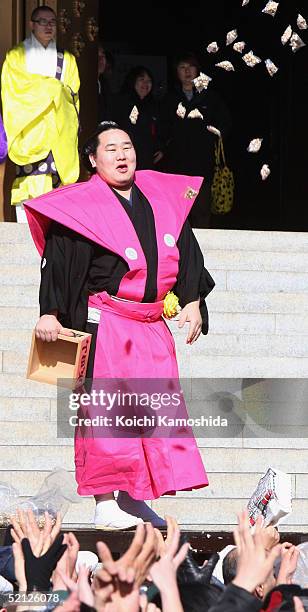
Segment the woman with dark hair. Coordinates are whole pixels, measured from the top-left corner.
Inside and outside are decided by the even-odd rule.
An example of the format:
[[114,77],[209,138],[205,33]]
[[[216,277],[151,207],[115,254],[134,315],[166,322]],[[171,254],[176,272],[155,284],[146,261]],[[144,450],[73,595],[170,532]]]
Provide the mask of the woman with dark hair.
[[159,112],[158,104],[153,95],[153,76],[150,70],[143,66],[136,66],[131,69],[127,75],[122,86],[120,93],[114,96],[111,111],[111,118],[115,121],[130,133],[133,139],[137,155],[137,169],[153,169],[163,156],[160,131]]
[[[84,146],[83,157],[93,174],[89,181],[75,184],[26,204],[26,210],[33,238],[42,257],[40,297],[40,318],[36,326],[36,338],[49,342],[56,341],[59,333],[72,335],[66,328],[86,331],[93,334],[87,376],[92,380],[96,398],[105,389],[125,392],[127,383],[133,397],[140,392],[141,383],[147,396],[165,389],[168,393],[179,390],[178,373],[173,337],[162,317],[167,293],[174,288],[182,308],[178,326],[189,325],[186,341],[190,345],[208,330],[207,308],[204,299],[214,286],[214,281],[204,268],[203,255],[186,219],[202,180],[198,177],[173,176],[151,171],[136,171],[136,153],[129,135],[114,122],[104,122]],[[97,503],[95,518],[96,526],[107,529],[129,528],[144,520],[159,519],[142,500],[155,499],[166,493],[207,486],[208,481],[191,428],[161,427],[157,436],[157,427],[149,431],[147,418],[156,413],[150,402],[140,414],[140,405],[134,401],[133,407],[141,418],[137,429],[117,428],[118,409],[122,419],[131,415],[130,405],[120,403],[111,409],[102,404],[87,402],[84,414],[89,425],[77,422],[75,445],[76,476],[79,495],[94,495]],[[107,419],[107,424],[91,424],[93,414]],[[116,502],[114,491],[121,491]]]
[[229,112],[221,98],[212,88],[210,83],[209,89],[198,92],[195,87],[193,81],[200,74],[200,65],[197,57],[191,52],[181,54],[175,61],[174,66],[175,83],[174,90],[167,94],[161,104],[161,117],[163,138],[166,143],[165,153],[161,164],[164,171],[174,173],[206,177],[202,187],[190,214],[189,219],[193,227],[209,227],[211,202],[211,185],[214,169],[214,147],[217,136],[207,130],[207,125],[213,126],[220,130],[223,137],[228,133],[231,123]]

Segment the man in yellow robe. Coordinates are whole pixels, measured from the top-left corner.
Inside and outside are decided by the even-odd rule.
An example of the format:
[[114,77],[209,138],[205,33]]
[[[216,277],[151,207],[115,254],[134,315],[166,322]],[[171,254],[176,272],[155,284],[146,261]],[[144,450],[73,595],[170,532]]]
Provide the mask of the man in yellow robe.
[[76,182],[79,176],[78,133],[78,117],[79,105],[78,94],[80,83],[77,65],[74,56],[68,52],[57,49],[55,40],[57,21],[56,14],[49,6],[40,6],[33,11],[30,22],[31,36],[8,52],[2,70],[2,91],[3,119],[8,141],[8,155],[16,165],[16,177],[12,189],[11,204],[16,205],[17,221],[26,222],[26,216],[22,206],[25,201],[47,192],[61,184],[65,185]]

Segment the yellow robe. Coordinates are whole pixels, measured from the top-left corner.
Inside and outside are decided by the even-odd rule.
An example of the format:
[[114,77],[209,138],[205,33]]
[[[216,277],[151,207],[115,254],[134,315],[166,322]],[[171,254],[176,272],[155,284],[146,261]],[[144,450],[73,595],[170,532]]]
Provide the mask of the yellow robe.
[[[29,164],[45,158],[51,150],[62,185],[77,182],[79,175],[78,134],[78,120],[70,89],[77,95],[80,84],[77,64],[73,55],[65,51],[65,59],[63,80],[59,81],[55,78],[29,73],[26,66],[25,46],[21,43],[7,53],[2,72],[2,92],[3,120],[8,140],[8,155],[13,162],[19,165]],[[52,189],[52,175],[33,176],[16,178],[13,184],[12,191],[11,204],[15,204],[40,195]],[[78,110],[79,108],[78,96],[74,96]]]

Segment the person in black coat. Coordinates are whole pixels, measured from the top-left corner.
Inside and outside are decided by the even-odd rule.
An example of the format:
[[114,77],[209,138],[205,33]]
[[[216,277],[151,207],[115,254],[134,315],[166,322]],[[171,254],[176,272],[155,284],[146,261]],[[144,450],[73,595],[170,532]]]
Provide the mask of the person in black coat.
[[153,77],[149,69],[143,66],[136,66],[130,70],[126,77],[120,93],[114,96],[112,102],[112,107],[109,118],[117,123],[130,134],[133,140],[137,155],[137,169],[155,169],[155,165],[162,158],[160,130],[158,111],[158,104],[153,95]]
[[[185,53],[176,59],[175,66],[176,83],[174,91],[167,93],[161,104],[161,114],[163,138],[165,142],[165,151],[161,166],[162,171],[171,173],[204,176],[205,181],[192,209],[189,219],[193,227],[209,227],[211,200],[211,186],[215,164],[214,149],[217,136],[207,130],[207,125],[213,126],[220,130],[223,138],[231,128],[231,119],[228,109],[219,94],[213,90],[211,85],[199,93],[195,87],[193,81],[200,73],[200,65],[193,53]],[[191,118],[189,114],[197,110],[200,114],[199,118]]]
[[111,80],[114,62],[114,58],[110,52],[106,51],[101,41],[98,42],[98,78],[97,82],[98,92],[98,123],[105,120],[109,117],[112,97]]

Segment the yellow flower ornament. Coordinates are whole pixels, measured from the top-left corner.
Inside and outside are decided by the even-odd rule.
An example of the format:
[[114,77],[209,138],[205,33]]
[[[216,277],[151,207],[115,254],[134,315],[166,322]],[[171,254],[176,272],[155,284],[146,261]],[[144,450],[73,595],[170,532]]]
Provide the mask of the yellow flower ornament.
[[179,298],[171,291],[172,292],[168,292],[164,299],[164,307],[163,314],[166,318],[170,319],[172,318],[181,311],[181,307],[179,305]]

